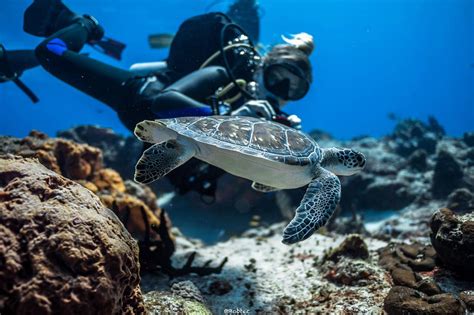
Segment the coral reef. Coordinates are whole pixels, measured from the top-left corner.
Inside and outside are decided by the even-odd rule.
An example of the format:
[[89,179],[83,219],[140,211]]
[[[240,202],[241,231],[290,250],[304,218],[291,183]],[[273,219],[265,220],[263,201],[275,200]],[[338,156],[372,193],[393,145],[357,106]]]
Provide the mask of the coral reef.
[[[434,117],[430,117],[427,123],[418,120],[410,119],[399,121],[393,133],[382,139],[359,137],[350,141],[342,142],[319,130],[310,132],[322,147],[341,146],[351,147],[365,153],[369,161],[365,170],[357,175],[341,178],[342,185],[341,214],[346,216],[349,212],[356,218],[355,210],[363,209],[412,211],[413,206],[419,208],[429,204],[433,199],[443,201],[455,190],[466,189],[471,191],[474,187],[474,150],[471,144],[472,133],[466,133],[462,139],[455,139],[446,136],[443,129]],[[180,209],[189,207],[206,216],[204,221],[213,222],[229,233],[243,232],[247,226],[242,224],[256,214],[262,217],[263,224],[270,224],[292,216],[292,211],[301,199],[304,189],[279,192],[275,194],[263,195],[252,191],[247,181],[225,175],[219,181],[215,203],[211,205],[201,202],[198,194],[188,194],[180,197],[179,205],[173,209],[181,225],[188,225],[187,216]],[[120,174],[126,178],[130,178],[136,158],[141,153],[141,145],[132,137],[118,136],[109,130],[91,126],[82,126],[59,133],[59,135],[102,148],[106,166],[119,170]],[[355,220],[345,219],[351,223],[349,231],[345,224],[337,224],[328,228],[342,229],[346,232],[365,233],[364,228]],[[161,181],[158,191],[170,191],[166,181]],[[279,215],[272,210],[276,207],[280,209]],[[245,228],[234,230],[237,225]],[[228,222],[242,222],[229,225]],[[226,208],[225,214],[220,210]]]
[[[0,153],[7,154],[13,154],[27,158],[32,157],[37,158],[39,162],[51,170],[70,179],[74,180],[96,194],[105,206],[114,211],[134,237],[140,240],[142,269],[147,267],[154,268],[158,265],[169,265],[171,256],[174,250],[173,236],[170,231],[171,224],[169,219],[157,205],[156,195],[148,187],[136,184],[130,181],[124,181],[119,173],[112,169],[103,167],[102,152],[97,148],[84,144],[80,144],[60,138],[49,138],[44,134],[33,130],[29,135],[23,139],[8,137],[0,137]],[[98,132],[102,129],[93,129],[97,131],[91,137],[101,134],[100,141],[108,141],[115,136],[105,132]],[[153,255],[149,254],[153,245]]]
[[103,153],[105,165],[118,171],[124,179],[132,179],[134,170],[135,164],[142,151],[142,143],[133,137],[126,137],[116,134],[113,130],[90,125],[85,126],[80,126],[64,131],[58,132],[57,136],[63,138],[71,140],[77,143],[89,145],[100,149]]
[[474,132],[466,132],[465,134],[464,132],[463,139],[464,143],[470,147],[474,147]]
[[9,137],[0,137],[0,153],[5,154],[15,154],[26,158],[31,157],[37,158],[42,164],[51,170],[68,178],[74,180],[82,180],[91,179],[98,170],[102,168],[102,156],[100,150],[86,145],[78,145],[73,142],[60,139],[54,140],[49,138],[44,134],[36,131],[32,131],[27,138],[21,139]]
[[[8,137],[0,137],[0,153],[14,154],[20,156],[38,158],[41,163],[50,169],[81,184],[100,197],[101,202],[118,216],[125,226],[139,242],[141,271],[155,271],[160,270],[170,274],[177,275],[193,272],[203,274],[207,274],[220,271],[226,262],[224,259],[218,267],[200,266],[192,266],[195,255],[191,255],[181,268],[172,267],[171,257],[175,249],[174,238],[171,232],[171,223],[165,211],[157,206],[157,198],[153,191],[147,187],[128,180],[124,182],[120,174],[115,170],[103,167],[102,151],[86,144],[79,144],[72,141],[59,138],[49,138],[41,132],[33,131],[24,139]],[[106,135],[98,142],[104,146],[107,141],[121,139],[108,131],[101,132],[100,128],[91,128],[93,134],[89,136],[89,140],[100,134]]]
[[[0,271],[0,313],[33,314],[68,313],[80,313],[123,314],[143,313],[144,309],[139,284],[138,246],[114,214],[102,204],[96,196],[78,184],[47,169],[35,160],[9,156],[0,156],[0,260],[2,267]],[[66,163],[65,173],[69,175],[74,174],[82,179],[85,174],[90,175],[91,168],[84,165],[98,165],[95,154],[89,155],[78,149],[71,159],[65,159],[81,169],[80,173],[66,170],[71,164]],[[54,152],[71,149],[67,143],[61,143]],[[81,159],[91,164],[80,163]],[[54,168],[54,163],[48,165]]]
[[[473,250],[474,168],[474,133],[468,132],[461,138],[449,137],[433,117],[427,123],[412,119],[399,121],[393,133],[384,138],[358,137],[348,141],[339,141],[319,129],[311,133],[322,147],[345,146],[364,152],[368,161],[366,170],[354,176],[341,178],[342,200],[329,224],[304,242],[291,246],[281,244],[282,220],[292,217],[305,188],[266,194],[252,191],[247,180],[225,175],[220,178],[214,202],[210,204],[195,192],[174,197],[168,181],[161,181],[149,187],[130,181],[136,159],[142,150],[141,144],[132,137],[119,136],[110,130],[92,126],[81,126],[59,134],[72,140],[50,138],[38,132],[32,132],[26,139],[0,138],[0,152],[38,158],[46,167],[86,187],[100,198],[101,204],[111,209],[139,242],[143,297],[147,310],[151,314],[174,312],[189,314],[264,312],[285,314],[313,313],[462,314],[467,310],[474,312],[472,265]],[[6,255],[4,261],[15,262],[14,256]],[[182,231],[172,226],[167,214]],[[158,206],[158,202],[166,208],[166,212]],[[0,247],[11,246],[4,241]],[[14,272],[3,274],[10,277]]]

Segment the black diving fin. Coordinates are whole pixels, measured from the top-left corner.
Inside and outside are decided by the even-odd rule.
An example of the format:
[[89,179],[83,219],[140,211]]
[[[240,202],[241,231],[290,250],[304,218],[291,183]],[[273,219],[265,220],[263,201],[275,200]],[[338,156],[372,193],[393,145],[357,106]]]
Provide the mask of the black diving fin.
[[60,0],[34,0],[32,4],[24,11],[23,28],[25,32],[34,36],[43,37],[48,37],[56,31],[70,24],[75,19],[79,17],[74,13]]
[[123,43],[114,39],[107,37],[104,36],[100,41],[96,41],[88,43],[90,45],[96,50],[108,56],[118,60],[121,60],[123,50],[126,48],[126,44]]

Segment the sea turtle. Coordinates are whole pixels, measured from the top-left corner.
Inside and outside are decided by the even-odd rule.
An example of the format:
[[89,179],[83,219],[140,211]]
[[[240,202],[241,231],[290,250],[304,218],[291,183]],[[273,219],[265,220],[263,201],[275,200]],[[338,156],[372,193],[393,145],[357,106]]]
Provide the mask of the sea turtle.
[[155,144],[146,150],[136,165],[135,180],[140,183],[149,183],[162,177],[172,170],[194,157],[225,170],[234,175],[253,181],[252,188],[259,191],[266,192],[282,189],[291,189],[309,185],[293,219],[283,231],[283,243],[290,244],[307,239],[317,229],[326,223],[334,211],[340,199],[341,186],[337,175],[352,175],[365,167],[365,158],[363,154],[350,149],[336,148],[321,149],[314,139],[301,132],[278,123],[250,117],[226,116],[209,116],[207,117],[185,117],[150,121],[146,120],[137,124],[134,133],[142,141]]

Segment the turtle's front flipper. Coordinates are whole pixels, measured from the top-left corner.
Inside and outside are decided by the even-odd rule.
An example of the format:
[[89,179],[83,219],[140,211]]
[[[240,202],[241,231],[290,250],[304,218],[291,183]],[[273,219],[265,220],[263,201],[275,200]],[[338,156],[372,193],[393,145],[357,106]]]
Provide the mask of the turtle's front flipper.
[[254,182],[253,182],[251,186],[254,190],[265,193],[279,190],[279,188],[277,188],[265,185],[260,183]]
[[313,234],[313,232],[324,225],[332,215],[340,199],[341,191],[341,187],[339,179],[332,173],[320,167],[319,176],[313,179],[310,183],[300,205],[296,210],[295,216],[285,229],[283,235],[283,243],[288,244],[292,244],[306,239]]
[[135,128],[134,131],[135,136],[140,140],[144,142],[151,143],[162,143],[169,140],[173,140],[177,138],[176,132],[166,127],[164,123],[158,120],[145,120],[138,123]]
[[135,168],[135,174],[134,178],[136,182],[145,184],[150,183],[164,176],[169,172],[192,158],[195,154],[195,148],[188,143],[175,140],[169,140],[167,142],[156,144],[144,151]]

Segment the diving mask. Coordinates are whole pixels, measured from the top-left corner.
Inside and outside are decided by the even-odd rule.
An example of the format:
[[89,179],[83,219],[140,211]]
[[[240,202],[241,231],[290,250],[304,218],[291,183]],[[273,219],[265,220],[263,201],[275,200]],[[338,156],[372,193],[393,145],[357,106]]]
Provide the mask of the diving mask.
[[309,90],[310,84],[303,71],[298,67],[289,63],[275,63],[264,68],[264,82],[266,89],[275,95],[285,100],[298,100],[304,97]]

